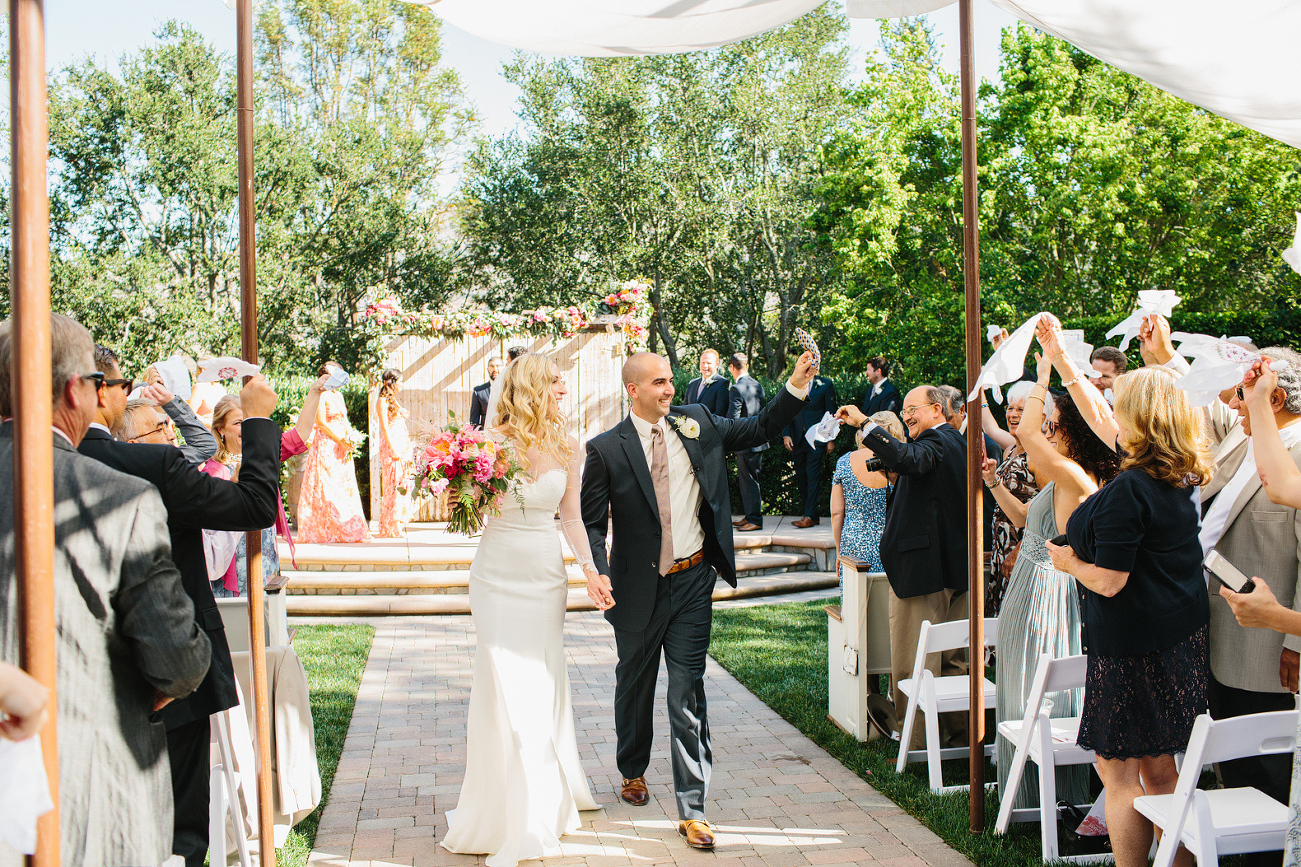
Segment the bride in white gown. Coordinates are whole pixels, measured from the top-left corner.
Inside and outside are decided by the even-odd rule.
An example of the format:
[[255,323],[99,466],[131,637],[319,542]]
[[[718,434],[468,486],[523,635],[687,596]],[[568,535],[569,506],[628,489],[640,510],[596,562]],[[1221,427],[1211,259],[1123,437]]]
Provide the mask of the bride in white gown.
[[477,636],[467,728],[467,763],[457,808],[449,813],[449,830],[440,845],[457,854],[488,854],[488,867],[510,867],[520,860],[559,856],[559,838],[580,826],[579,811],[598,809],[579,761],[563,639],[568,581],[554,515],[559,506],[562,531],[585,574],[594,570],[579,503],[581,465],[577,442],[566,434],[560,403],[567,390],[556,365],[546,356],[527,353],[506,367],[493,427],[526,458],[528,479],[519,488],[523,509],[513,492],[504,498],[500,516],[488,520],[469,573],[469,598]]

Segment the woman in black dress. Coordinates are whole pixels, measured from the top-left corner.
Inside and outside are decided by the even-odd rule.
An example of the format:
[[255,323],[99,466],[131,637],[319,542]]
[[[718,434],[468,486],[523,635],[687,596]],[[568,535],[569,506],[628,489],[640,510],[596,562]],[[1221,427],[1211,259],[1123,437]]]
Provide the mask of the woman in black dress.
[[[1088,661],[1079,745],[1095,750],[1099,775],[1107,789],[1106,816],[1117,867],[1146,866],[1154,827],[1132,807],[1136,796],[1173,793],[1178,775],[1173,755],[1185,749],[1196,717],[1207,708],[1209,602],[1202,570],[1196,490],[1213,470],[1203,419],[1166,369],[1149,367],[1127,373],[1115,382],[1118,445],[1122,451],[1121,474],[1078,507],[1067,524],[1068,546],[1048,546],[1056,569],[1072,574],[1079,584],[1083,624],[1081,645]],[[1192,864],[1191,855],[1181,849],[1176,864]]]

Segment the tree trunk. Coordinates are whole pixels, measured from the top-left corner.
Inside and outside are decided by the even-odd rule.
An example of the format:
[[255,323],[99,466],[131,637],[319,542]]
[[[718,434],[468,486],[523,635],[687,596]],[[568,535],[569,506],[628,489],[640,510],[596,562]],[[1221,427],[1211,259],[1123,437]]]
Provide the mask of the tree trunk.
[[654,275],[651,296],[652,304],[654,308],[654,321],[655,327],[664,344],[664,354],[668,359],[672,368],[676,370],[679,365],[674,341],[666,320],[661,311],[661,301],[662,297],[660,276],[658,270]]

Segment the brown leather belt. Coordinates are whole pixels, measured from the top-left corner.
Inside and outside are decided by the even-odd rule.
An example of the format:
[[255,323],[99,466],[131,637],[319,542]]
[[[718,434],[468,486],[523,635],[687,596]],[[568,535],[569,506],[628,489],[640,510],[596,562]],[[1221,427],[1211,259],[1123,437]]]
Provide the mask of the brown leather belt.
[[676,560],[665,574],[670,575],[696,566],[703,562],[703,549],[688,557]]

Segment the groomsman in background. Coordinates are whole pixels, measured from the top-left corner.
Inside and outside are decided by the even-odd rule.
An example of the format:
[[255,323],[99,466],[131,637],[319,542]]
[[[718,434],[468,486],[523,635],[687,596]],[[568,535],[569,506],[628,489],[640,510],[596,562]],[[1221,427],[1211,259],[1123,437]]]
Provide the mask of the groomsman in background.
[[472,396],[469,423],[479,428],[483,428],[492,385],[499,375],[502,365],[502,359],[497,356],[491,356],[487,362],[487,372],[489,381],[473,388]]
[[882,357],[878,356],[868,360],[866,370],[871,387],[865,392],[861,407],[864,414],[869,417],[877,412],[888,411],[898,414],[902,406],[902,399],[898,388],[888,379],[889,369],[889,362]]
[[702,352],[699,363],[700,377],[692,380],[687,387],[686,404],[702,404],[714,415],[727,417],[729,407],[729,387],[725,378],[717,374],[720,358],[716,350],[709,348]]
[[793,452],[796,482],[800,487],[803,510],[803,517],[793,522],[794,527],[807,528],[820,524],[818,509],[825,456],[834,450],[835,442],[818,443],[812,447],[806,437],[808,429],[817,425],[827,413],[835,413],[839,407],[836,389],[831,380],[817,375],[812,382],[806,405],[785,430],[783,441],[787,450]]
[[[751,448],[737,450],[736,457],[740,495],[745,517],[732,523],[739,532],[749,532],[763,529],[762,500],[759,478],[763,452],[770,447],[767,442]],[[729,418],[736,419],[757,416],[766,401],[766,395],[762,385],[748,374],[748,357],[743,353],[734,353],[729,360],[729,372],[736,383],[730,389],[730,406],[727,414]]]

